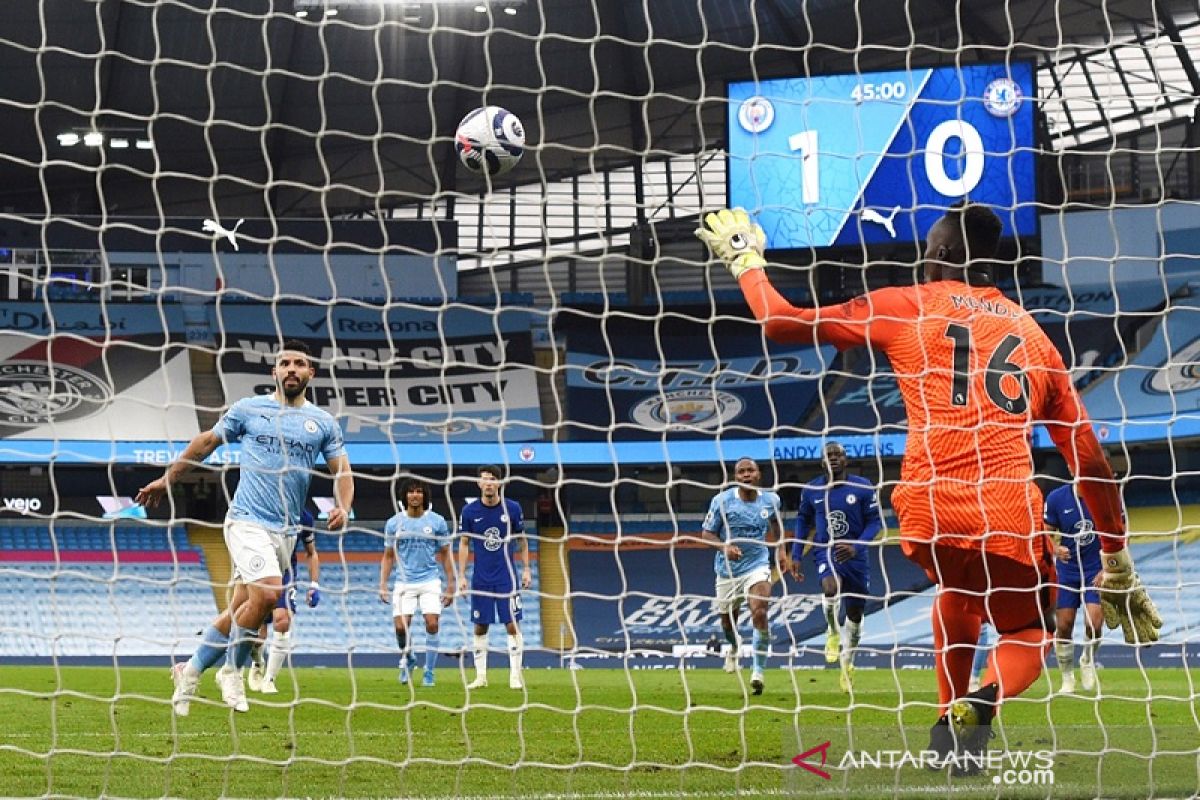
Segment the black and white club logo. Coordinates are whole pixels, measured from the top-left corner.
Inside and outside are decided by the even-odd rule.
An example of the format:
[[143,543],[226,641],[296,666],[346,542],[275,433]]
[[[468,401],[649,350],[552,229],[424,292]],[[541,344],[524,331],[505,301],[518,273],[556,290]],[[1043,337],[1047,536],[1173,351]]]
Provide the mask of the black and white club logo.
[[14,360],[0,364],[0,422],[17,427],[35,427],[52,423],[87,418],[105,409],[112,398],[112,388],[92,374],[73,367],[42,362]]

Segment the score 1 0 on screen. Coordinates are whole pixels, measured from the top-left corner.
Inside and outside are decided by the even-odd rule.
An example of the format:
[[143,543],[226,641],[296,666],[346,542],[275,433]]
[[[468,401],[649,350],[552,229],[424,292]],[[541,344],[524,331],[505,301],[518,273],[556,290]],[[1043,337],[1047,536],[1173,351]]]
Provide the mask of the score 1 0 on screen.
[[921,241],[945,209],[964,198],[991,205],[1005,223],[1004,236],[1028,236],[1037,234],[1034,137],[1035,101],[1033,64],[1020,62],[752,81],[730,82],[728,89],[728,205],[747,209],[765,229],[769,249],[789,249]]

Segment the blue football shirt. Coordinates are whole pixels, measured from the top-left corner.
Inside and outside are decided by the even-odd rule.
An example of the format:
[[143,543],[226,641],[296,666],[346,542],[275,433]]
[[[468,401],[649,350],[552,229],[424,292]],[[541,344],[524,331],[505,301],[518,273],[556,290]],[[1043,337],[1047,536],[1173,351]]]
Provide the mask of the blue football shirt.
[[474,568],[472,574],[472,588],[490,587],[499,592],[513,592],[515,575],[510,547],[514,534],[524,534],[523,517],[519,503],[504,497],[501,502],[493,506],[487,506],[480,500],[473,501],[462,508],[459,526],[461,532],[469,535],[474,557]]
[[1101,554],[1100,541],[1097,537],[1093,518],[1083,501],[1075,495],[1074,486],[1064,485],[1050,492],[1045,501],[1044,516],[1045,523],[1061,531],[1060,544],[1071,552],[1071,558],[1066,561],[1056,558],[1056,570],[1060,573],[1068,573],[1078,577],[1081,564],[1085,573],[1093,574],[1101,570]]
[[739,577],[756,569],[769,566],[769,552],[767,546],[767,533],[772,519],[777,518],[780,510],[780,500],[775,492],[759,490],[755,499],[749,502],[742,500],[737,487],[732,487],[717,494],[711,502],[702,526],[704,531],[719,536],[723,541],[738,544],[743,556],[735,561],[727,561],[723,551],[717,551],[714,566],[715,574],[719,577]]
[[436,559],[437,553],[451,544],[450,532],[445,519],[438,513],[427,510],[419,517],[412,517],[405,511],[394,515],[385,525],[385,548],[393,548],[399,565],[398,582],[412,584],[437,580],[442,570]]
[[342,432],[337,422],[328,412],[309,402],[300,407],[281,406],[272,394],[241,399],[232,405],[213,428],[214,433],[225,443],[241,442],[240,479],[227,515],[232,519],[254,522],[270,529],[285,530],[299,523],[318,455],[328,461],[345,455]]
[[865,477],[850,474],[844,481],[830,486],[827,475],[819,477],[807,485],[802,491],[796,526],[796,542],[793,546],[793,557],[798,560],[803,553],[804,541],[815,527],[812,552],[818,564],[825,563],[832,569],[866,569],[868,565],[867,548],[861,544],[855,547],[855,557],[839,564],[832,557],[832,543],[845,540],[864,543],[873,540],[882,528],[877,490]]

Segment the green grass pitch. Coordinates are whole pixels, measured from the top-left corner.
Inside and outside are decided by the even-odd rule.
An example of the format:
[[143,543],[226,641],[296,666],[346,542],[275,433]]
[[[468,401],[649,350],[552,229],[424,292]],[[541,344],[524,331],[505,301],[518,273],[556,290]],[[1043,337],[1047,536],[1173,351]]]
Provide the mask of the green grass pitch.
[[[1005,708],[993,750],[1054,750],[1053,784],[997,786],[995,774],[957,779],[902,763],[898,766],[844,766],[847,752],[921,751],[934,715],[935,685],[931,670],[859,671],[853,705],[838,691],[836,671],[770,670],[765,695],[748,698],[739,678],[714,670],[528,670],[528,695],[508,689],[504,670],[492,670],[490,687],[467,697],[457,667],[440,669],[436,688],[400,687],[394,670],[299,669],[299,701],[286,671],[275,699],[251,694],[251,712],[237,715],[222,706],[211,675],[206,675],[189,718],[174,719],[169,704],[168,669],[0,667],[0,796],[248,797],[664,797],[926,797],[938,792],[967,797],[1187,797],[1200,786],[1200,696],[1188,670],[1102,670],[1103,702],[1087,696],[1048,699],[1046,679]],[[828,741],[828,779],[790,764],[797,747],[810,748]]]

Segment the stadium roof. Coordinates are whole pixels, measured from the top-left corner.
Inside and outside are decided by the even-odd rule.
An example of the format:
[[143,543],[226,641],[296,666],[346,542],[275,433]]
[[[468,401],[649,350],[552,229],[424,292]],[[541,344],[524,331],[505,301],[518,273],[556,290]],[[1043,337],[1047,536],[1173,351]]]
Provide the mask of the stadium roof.
[[[2,209],[15,212],[69,214],[319,214],[404,205],[482,189],[480,183],[456,168],[450,136],[462,112],[484,101],[504,105],[522,117],[538,150],[507,181],[524,183],[626,163],[643,154],[659,157],[719,146],[723,133],[723,84],[730,78],[1010,59],[1034,60],[1039,66],[1040,91],[1054,147],[1069,148],[1193,115],[1200,82],[1190,52],[1200,52],[1200,21],[1195,3],[1172,0],[1015,0],[988,4],[956,0],[758,1],[750,12],[741,0],[546,0],[484,7],[431,2],[343,7],[329,17],[318,3],[303,19],[281,0],[92,1],[10,4],[0,36],[0,64],[8,78],[0,88]],[[103,146],[61,145],[57,136],[96,130],[107,135]],[[113,138],[153,141],[153,149],[112,148]]]

